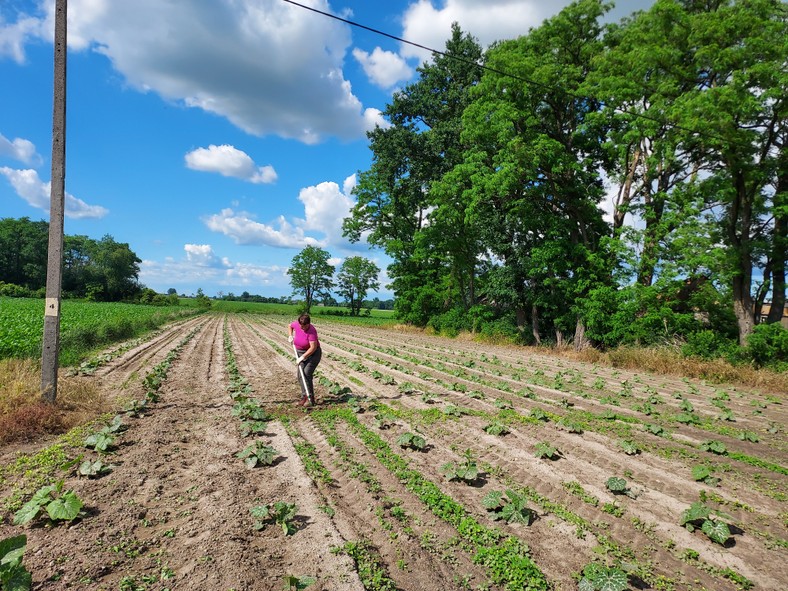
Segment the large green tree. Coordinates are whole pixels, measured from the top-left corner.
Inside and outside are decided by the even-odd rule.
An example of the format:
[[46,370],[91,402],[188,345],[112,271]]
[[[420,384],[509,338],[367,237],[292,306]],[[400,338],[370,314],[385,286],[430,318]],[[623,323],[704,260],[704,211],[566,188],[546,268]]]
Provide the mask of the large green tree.
[[294,294],[303,294],[305,305],[305,310],[309,312],[315,297],[328,297],[333,284],[334,267],[328,263],[330,255],[326,250],[311,245],[306,247],[292,259],[291,265],[287,272],[290,277],[290,281]]
[[17,219],[13,218],[6,218],[0,219],[0,281],[21,286],[35,290],[45,286],[46,282],[47,251],[48,245],[48,224],[45,220],[35,222],[26,217]]
[[377,289],[381,286],[377,278],[381,270],[372,261],[360,256],[354,256],[346,259],[341,266],[337,275],[337,292],[344,297],[350,307],[352,315],[359,315],[362,303],[370,289]]
[[576,328],[573,303],[596,277],[598,266],[593,256],[607,230],[597,205],[604,191],[597,171],[601,155],[598,138],[585,132],[585,116],[599,107],[594,101],[579,95],[577,89],[590,71],[592,59],[602,50],[600,19],[606,8],[597,0],[581,0],[519,39],[496,44],[487,52],[486,63],[491,68],[472,91],[473,100],[464,113],[462,141],[467,147],[463,159],[439,184],[441,191],[450,193],[453,187],[462,187],[468,206],[468,217],[491,257],[492,267],[485,292],[487,299],[514,310],[521,331],[530,317],[532,334],[538,342],[544,328],[556,330],[559,339],[565,330]]
[[462,114],[469,101],[468,91],[480,80],[482,51],[478,43],[455,24],[443,55],[436,54],[432,62],[425,63],[418,69],[419,79],[396,94],[383,113],[392,125],[378,128],[368,134],[374,158],[370,169],[359,174],[359,182],[354,191],[357,202],[344,224],[345,235],[357,242],[365,233],[370,244],[381,246],[393,260],[388,272],[397,295],[396,306],[399,315],[406,321],[423,324],[433,315],[457,304],[467,307],[475,302],[476,265],[481,246],[474,228],[466,222],[465,205],[459,198],[459,191],[432,195],[431,184],[462,160],[463,146],[460,140]]

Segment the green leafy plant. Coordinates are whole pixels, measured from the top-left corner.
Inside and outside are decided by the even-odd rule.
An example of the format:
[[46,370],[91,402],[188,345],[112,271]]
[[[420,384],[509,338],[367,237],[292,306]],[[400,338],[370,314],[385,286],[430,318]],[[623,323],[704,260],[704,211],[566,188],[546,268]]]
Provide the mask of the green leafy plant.
[[299,577],[291,575],[287,575],[284,580],[284,584],[283,591],[299,591],[307,588],[316,582],[317,578],[309,576],[303,576]]
[[729,519],[729,516],[717,510],[713,510],[701,502],[694,502],[682,515],[680,524],[690,531],[700,528],[707,537],[720,545],[724,545],[731,536],[730,529],[726,523],[720,520],[721,518]]
[[627,577],[625,572],[619,568],[615,567],[608,567],[598,563],[589,563],[583,570],[583,574],[578,587],[579,591],[625,591],[628,587]]
[[265,432],[268,426],[268,421],[249,420],[241,421],[240,428],[240,432],[242,437],[247,437],[253,434],[261,434]]
[[236,454],[236,457],[242,459],[247,467],[253,468],[259,465],[271,465],[279,453],[276,449],[262,441],[257,441]]
[[243,420],[262,421],[269,421],[271,417],[260,404],[256,399],[247,399],[236,403],[233,407],[232,412],[233,416],[236,416]]
[[83,503],[72,490],[63,491],[63,480],[58,483],[41,487],[26,504],[21,507],[15,514],[13,520],[13,525],[22,525],[31,521],[41,514],[44,509],[51,521],[72,521],[80,515]]
[[93,462],[86,460],[81,463],[77,469],[77,474],[84,477],[93,478],[107,474],[113,470],[113,466],[108,464],[104,464],[100,459]]
[[479,476],[479,468],[469,449],[464,454],[464,460],[459,462],[449,462],[443,465],[440,470],[448,480],[459,480],[469,484],[475,482]]
[[577,434],[583,434],[583,429],[580,424],[564,418],[559,421],[558,425],[564,430],[570,433]]
[[397,443],[400,447],[413,449],[419,451],[425,450],[426,445],[426,440],[422,436],[414,434],[410,432],[406,432],[397,439]]
[[512,490],[506,490],[506,492],[496,491],[492,491],[483,498],[482,503],[485,508],[493,520],[502,520],[508,523],[522,523],[526,525],[530,525],[535,517],[535,513],[527,505],[526,497],[517,493]]
[[460,408],[455,405],[451,404],[446,404],[441,410],[445,415],[450,416],[459,417],[464,413]]
[[561,454],[555,447],[550,444],[546,442],[541,442],[536,444],[535,449],[535,456],[540,459],[547,458],[545,459],[555,460],[559,458]]
[[549,419],[546,413],[542,410],[538,408],[535,408],[530,411],[529,416],[537,420],[544,421],[548,421]]
[[634,499],[636,496],[630,489],[627,485],[627,481],[625,479],[617,477],[610,477],[606,482],[606,488],[611,492],[616,495],[622,494]]
[[491,435],[499,436],[500,435],[505,435],[510,432],[507,427],[503,423],[497,422],[492,422],[484,427],[484,431]]
[[115,439],[114,435],[111,434],[102,430],[87,437],[84,442],[85,447],[92,449],[100,453],[108,453],[114,445]]
[[742,431],[738,434],[738,438],[743,441],[748,441],[756,443],[759,442],[759,437],[757,433],[750,431]]
[[389,413],[377,413],[374,418],[375,422],[375,426],[379,429],[387,429],[393,425],[396,420],[395,416]]
[[721,482],[719,478],[713,476],[713,472],[711,468],[705,465],[697,465],[692,468],[692,476],[695,481],[700,481],[710,486],[717,486]]
[[297,511],[297,506],[293,503],[289,503],[282,501],[276,501],[275,503],[253,507],[250,511],[252,515],[256,520],[254,526],[256,530],[261,530],[271,523],[279,524],[282,528],[285,535],[290,535],[296,531],[295,525],[292,523]]
[[650,433],[657,436],[664,436],[666,433],[664,428],[659,425],[650,423],[645,425],[645,430]]
[[706,451],[720,455],[724,455],[727,454],[727,450],[726,446],[722,442],[714,440],[710,440],[701,444],[700,447],[701,450]]
[[25,534],[0,540],[0,589],[11,591],[30,591],[32,584],[32,576],[22,564],[22,560],[26,547],[27,538]]
[[625,454],[630,455],[638,455],[641,451],[637,444],[630,440],[620,440],[620,445]]

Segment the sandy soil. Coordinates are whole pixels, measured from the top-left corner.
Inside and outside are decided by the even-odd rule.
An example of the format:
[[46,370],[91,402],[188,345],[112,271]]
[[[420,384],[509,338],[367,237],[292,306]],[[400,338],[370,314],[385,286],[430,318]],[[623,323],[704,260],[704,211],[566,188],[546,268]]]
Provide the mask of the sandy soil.
[[[322,322],[317,326],[324,349],[317,409],[304,410],[295,404],[299,396],[294,364],[285,337],[288,318],[212,315],[180,323],[122,354],[87,377],[121,405],[145,398],[144,377],[176,347],[181,347],[159,391],[160,399],[138,416],[123,415],[127,427],[109,458],[115,470],[95,480],[64,473],[65,485],[85,501],[85,514],[69,525],[12,525],[13,511],[1,513],[0,538],[24,533],[29,537],[25,565],[33,573],[34,589],[141,589],[280,590],[287,576],[315,577],[314,590],[355,590],[368,589],[499,589],[456,528],[433,514],[342,419],[332,431],[320,417],[345,406],[350,394],[360,402],[358,421],[484,525],[523,540],[554,589],[577,589],[577,574],[594,559],[629,569],[629,588],[733,590],[740,587],[726,572],[745,576],[758,590],[781,591],[788,588],[786,455],[784,395],[672,377],[620,371],[536,355],[517,349]],[[227,343],[254,397],[275,417],[262,433],[244,438],[229,390]],[[700,499],[726,513],[733,535],[725,548],[679,525],[681,512]],[[494,523],[481,504],[485,494],[509,488],[527,492],[536,518],[530,526]],[[295,531],[289,536],[275,523],[258,531],[249,509],[279,501],[296,503]],[[461,460],[470,453],[482,467],[482,475],[470,485],[444,479],[440,466]],[[279,451],[273,466],[249,468],[235,455],[257,439]],[[397,438],[405,432],[421,432],[429,446],[422,452],[399,448]],[[693,465],[712,466],[722,483],[712,488],[691,478]],[[378,582],[346,550],[363,546],[377,565]],[[7,503],[16,488],[30,486],[23,474],[0,481],[0,493]],[[604,485],[610,476],[626,478],[633,496],[613,495]],[[36,450],[29,446],[0,449],[0,462],[6,465]],[[536,459],[533,451],[539,442],[549,442],[561,452],[557,460]],[[492,417],[507,421],[510,433],[498,437],[484,432]],[[690,405],[701,424],[681,424],[672,419]],[[699,448],[709,439],[724,443],[729,454],[721,456]],[[584,421],[584,433],[573,433],[557,422],[559,418]],[[643,450],[628,456],[619,444],[625,435]],[[97,458],[96,451],[67,447],[70,457]],[[387,408],[393,416],[387,429],[377,426],[376,415]],[[645,432],[644,424],[663,425],[667,437]],[[734,421],[717,420],[722,404],[733,413]],[[547,422],[527,418],[536,408],[548,414]],[[462,410],[460,417],[442,413],[450,404]],[[756,433],[758,442],[739,439],[741,432]],[[324,469],[322,478],[316,475],[310,456]],[[338,394],[329,382],[350,389]],[[612,408],[617,418],[599,418]],[[403,392],[405,381],[418,391]]]

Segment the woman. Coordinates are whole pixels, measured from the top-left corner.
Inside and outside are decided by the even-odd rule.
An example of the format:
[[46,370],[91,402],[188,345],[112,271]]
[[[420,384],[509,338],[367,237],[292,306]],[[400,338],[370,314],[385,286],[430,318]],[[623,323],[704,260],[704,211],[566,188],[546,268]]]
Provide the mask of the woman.
[[[302,393],[302,397],[298,404],[301,406],[315,404],[313,381],[313,374],[321,359],[321,348],[316,329],[311,323],[310,314],[304,313],[299,316],[297,321],[292,322],[289,326],[289,342],[294,343],[298,357],[296,362],[297,368],[297,377]],[[299,374],[298,366],[303,370],[303,380]]]

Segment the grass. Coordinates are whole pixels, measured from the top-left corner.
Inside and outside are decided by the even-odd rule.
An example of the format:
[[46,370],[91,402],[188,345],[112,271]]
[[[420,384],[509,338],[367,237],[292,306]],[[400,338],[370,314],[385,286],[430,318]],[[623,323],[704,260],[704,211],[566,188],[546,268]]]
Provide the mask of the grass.
[[0,359],[0,444],[29,441],[48,435],[64,433],[74,427],[85,423],[110,410],[110,405],[94,384],[74,378],[59,377],[58,396],[55,405],[43,403],[40,397],[41,372],[39,362],[25,359]]

